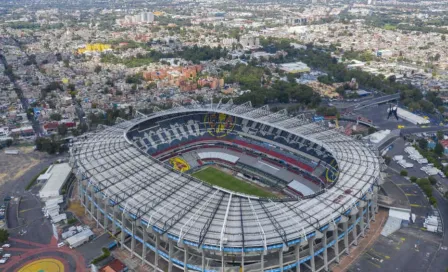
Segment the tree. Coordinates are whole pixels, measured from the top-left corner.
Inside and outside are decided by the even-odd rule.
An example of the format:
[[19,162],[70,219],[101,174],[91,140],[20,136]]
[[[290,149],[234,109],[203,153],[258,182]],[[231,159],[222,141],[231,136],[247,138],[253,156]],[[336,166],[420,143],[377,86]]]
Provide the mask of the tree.
[[442,131],[437,131],[437,137],[438,141],[439,141],[444,139],[443,135],[444,137],[444,132]]
[[400,173],[401,176],[407,176],[408,174],[409,173],[405,170],[401,170]]
[[147,86],[147,88],[148,90],[157,88],[157,83],[153,82],[150,82]]
[[2,243],[2,244],[8,240],[9,236],[9,234],[7,230],[5,229],[0,229],[0,243]]
[[414,183],[417,182],[417,177],[413,176],[411,176],[410,179],[410,181]]
[[429,201],[431,205],[436,206],[437,205],[437,201],[435,197],[434,196],[430,196],[432,197],[429,197]]
[[102,67],[99,65],[97,65],[94,70],[94,72],[98,74],[100,71],[101,73]]
[[50,114],[50,119],[56,121],[60,121],[62,118],[61,114],[57,113],[54,113]]
[[386,165],[389,165],[391,161],[391,157],[387,156],[385,156],[383,157]]
[[435,146],[434,151],[438,156],[441,156],[444,152],[444,148],[442,144],[441,143],[437,143]]
[[429,176],[428,179],[431,184],[432,185],[436,185],[437,183],[437,179],[432,176]]
[[372,134],[376,132],[378,130],[374,127],[369,127],[368,130],[368,134]]
[[418,140],[418,144],[419,148],[424,149],[422,150],[426,150],[428,145],[428,141],[426,139],[422,138],[421,138],[419,139]]
[[442,41],[446,41],[446,36],[444,35],[442,35],[441,38]]
[[64,124],[60,124],[57,129],[58,130],[58,134],[62,136],[65,136],[67,134],[68,130],[66,125]]

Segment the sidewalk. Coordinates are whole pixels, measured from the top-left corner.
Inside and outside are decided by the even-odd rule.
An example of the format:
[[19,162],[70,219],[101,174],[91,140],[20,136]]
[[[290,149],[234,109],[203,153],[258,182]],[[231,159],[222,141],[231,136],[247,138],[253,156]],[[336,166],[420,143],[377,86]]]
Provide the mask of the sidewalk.
[[371,222],[370,229],[365,234],[365,238],[361,239],[356,247],[352,247],[350,254],[345,256],[341,259],[340,263],[329,269],[334,272],[343,272],[347,271],[350,266],[374,243],[381,234],[381,230],[387,219],[388,215],[388,211],[380,209],[378,214],[375,215],[376,222]]

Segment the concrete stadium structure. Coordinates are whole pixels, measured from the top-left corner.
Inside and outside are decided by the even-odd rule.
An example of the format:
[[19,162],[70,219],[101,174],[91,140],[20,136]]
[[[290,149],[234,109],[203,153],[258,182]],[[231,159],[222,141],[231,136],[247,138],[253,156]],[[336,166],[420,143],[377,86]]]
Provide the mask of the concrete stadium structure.
[[[136,118],[88,135],[74,144],[70,151],[70,163],[78,180],[79,197],[88,214],[104,229],[116,233],[118,229],[122,230],[118,237],[122,248],[128,249],[132,255],[158,271],[180,269],[186,271],[293,271],[328,271],[330,263],[339,262],[342,255],[350,253],[350,247],[356,245],[375,218],[378,187],[382,182],[381,167],[376,151],[366,144],[319,123],[315,123],[306,115],[291,117],[284,111],[273,113],[268,107],[252,108],[250,103],[235,105],[231,102],[224,104],[178,106],[166,111],[159,111],[147,116],[141,114]],[[325,167],[327,175],[330,168],[336,172],[336,178],[322,185],[322,189],[306,197],[262,198],[230,191],[198,180],[169,166],[157,159],[157,155],[175,146],[179,146],[191,141],[240,141],[244,138],[255,146],[255,139],[276,152],[289,152],[292,163],[301,161],[296,166],[301,167],[311,173],[320,166]]]

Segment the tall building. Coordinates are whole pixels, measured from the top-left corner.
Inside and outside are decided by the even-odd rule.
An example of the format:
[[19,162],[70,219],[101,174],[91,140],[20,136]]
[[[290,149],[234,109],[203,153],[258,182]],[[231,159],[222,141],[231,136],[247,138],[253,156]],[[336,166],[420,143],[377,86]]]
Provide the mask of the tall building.
[[259,39],[260,38],[249,35],[245,35],[240,37],[240,43],[243,47],[247,49],[256,48],[260,47],[260,44]]
[[154,14],[151,12],[142,12],[140,15],[140,22],[145,23],[152,23],[154,20]]

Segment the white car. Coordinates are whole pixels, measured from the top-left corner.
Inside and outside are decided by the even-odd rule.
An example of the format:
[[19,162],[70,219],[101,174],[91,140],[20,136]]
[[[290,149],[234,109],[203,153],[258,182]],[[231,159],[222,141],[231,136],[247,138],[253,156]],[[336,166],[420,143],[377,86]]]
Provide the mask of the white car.
[[11,256],[11,254],[7,253],[8,254],[4,254],[3,257],[5,259],[9,259]]
[[4,248],[9,248],[12,246],[9,244],[5,244],[1,247]]
[[58,248],[65,246],[65,243],[63,242],[61,242],[57,244]]
[[3,258],[1,259],[0,260],[0,264],[5,264],[7,261],[7,259]]

